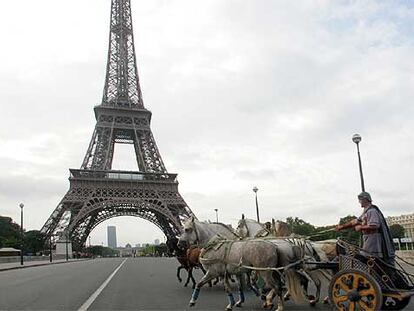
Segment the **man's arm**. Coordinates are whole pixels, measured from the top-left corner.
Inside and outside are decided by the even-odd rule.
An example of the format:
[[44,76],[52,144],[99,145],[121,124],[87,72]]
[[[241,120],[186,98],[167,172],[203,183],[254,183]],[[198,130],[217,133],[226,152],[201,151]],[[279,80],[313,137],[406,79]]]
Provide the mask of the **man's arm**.
[[359,225],[355,226],[355,231],[370,231],[378,229],[380,226],[380,219],[379,215],[377,211],[373,209],[371,209],[367,211],[367,224],[365,225]]
[[355,227],[359,225],[360,223],[361,222],[357,219],[354,219],[345,224],[341,225],[337,225],[335,229],[337,230],[335,231],[340,231],[346,229]]

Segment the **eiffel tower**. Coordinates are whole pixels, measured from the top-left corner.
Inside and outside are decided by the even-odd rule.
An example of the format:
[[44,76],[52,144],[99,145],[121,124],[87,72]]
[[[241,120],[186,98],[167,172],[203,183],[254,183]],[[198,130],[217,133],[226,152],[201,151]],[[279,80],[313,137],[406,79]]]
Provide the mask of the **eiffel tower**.
[[[41,230],[49,240],[68,239],[78,247],[84,245],[89,234],[97,225],[108,219],[119,216],[136,216],[147,220],[159,227],[169,239],[180,233],[181,219],[194,215],[178,192],[177,174],[169,174],[163,162],[150,128],[151,112],[144,107],[137,69],[134,45],[130,0],[112,0],[111,7],[110,36],[106,75],[102,103],[93,108],[97,122],[87,151],[80,169],[70,169],[70,188],[44,225]],[[139,171],[126,171],[112,170],[115,143],[133,144]]]

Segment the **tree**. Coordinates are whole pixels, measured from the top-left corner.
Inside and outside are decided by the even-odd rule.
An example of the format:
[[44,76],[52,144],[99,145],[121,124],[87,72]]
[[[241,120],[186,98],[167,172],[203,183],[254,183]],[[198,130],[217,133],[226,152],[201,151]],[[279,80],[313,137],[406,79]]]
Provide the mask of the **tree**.
[[30,253],[35,254],[43,250],[45,246],[45,241],[46,239],[45,235],[41,232],[37,230],[33,230],[26,232],[24,235],[24,249],[25,253]]
[[312,225],[297,217],[293,218],[294,217],[288,217],[287,219],[286,217],[286,222],[289,226],[292,232],[299,235],[307,236],[312,235],[315,231],[315,227]]
[[392,238],[403,238],[404,236],[405,231],[404,227],[399,224],[394,224],[390,226],[389,227]]
[[[361,235],[360,233],[355,231],[354,228],[349,228],[338,232],[337,236],[346,241],[353,244],[359,245],[361,240]],[[352,220],[357,218],[356,216],[352,215],[348,215],[348,216],[341,218],[340,219],[339,224],[345,224]]]
[[86,252],[91,254],[94,256],[108,257],[112,257],[118,255],[119,252],[108,247],[106,247],[98,245],[94,245],[86,248]]
[[12,247],[20,249],[20,226],[12,221],[13,220],[9,217],[0,216],[0,248],[3,247]]

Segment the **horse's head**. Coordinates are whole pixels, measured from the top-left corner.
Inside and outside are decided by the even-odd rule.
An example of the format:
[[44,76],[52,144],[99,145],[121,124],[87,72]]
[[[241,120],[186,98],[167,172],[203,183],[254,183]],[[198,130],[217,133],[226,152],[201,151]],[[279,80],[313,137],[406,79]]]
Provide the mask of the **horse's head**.
[[292,231],[290,229],[288,224],[282,221],[277,220],[275,223],[275,235],[279,237],[286,237],[291,235],[292,233]]
[[178,238],[174,236],[172,237],[168,237],[166,241],[167,251],[170,256],[174,255],[177,252],[178,248]]
[[183,232],[179,238],[178,241],[178,246],[181,248],[186,248],[189,246],[194,245],[198,243],[198,236],[194,219],[194,217],[190,217],[188,220],[184,221],[183,226]]
[[248,237],[249,236],[249,232],[245,217],[244,218],[244,214],[242,214],[242,219],[239,220],[236,230],[236,234],[240,236],[242,238]]

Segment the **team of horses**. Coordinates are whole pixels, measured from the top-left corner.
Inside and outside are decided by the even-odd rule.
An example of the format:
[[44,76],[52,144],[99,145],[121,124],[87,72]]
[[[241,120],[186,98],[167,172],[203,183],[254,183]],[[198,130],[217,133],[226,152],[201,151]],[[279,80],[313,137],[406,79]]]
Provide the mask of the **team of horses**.
[[[185,286],[192,280],[193,284],[193,290],[189,305],[194,307],[199,296],[201,288],[207,284],[217,283],[220,278],[223,282],[228,299],[226,310],[232,310],[234,306],[241,307],[245,300],[244,291],[248,288],[264,300],[263,305],[264,309],[272,309],[276,298],[277,311],[284,311],[284,300],[291,298],[295,303],[303,303],[307,301],[313,306],[319,301],[321,287],[329,282],[332,276],[331,271],[315,267],[311,262],[328,262],[336,256],[336,241],[332,240],[316,242],[292,235],[287,224],[282,222],[272,220],[272,223],[261,224],[253,220],[247,219],[243,216],[239,221],[236,230],[221,223],[200,222],[192,217],[184,221],[182,233],[178,239],[171,239],[167,241],[169,249],[172,249],[180,264],[177,270],[177,276],[181,283],[180,271],[184,269],[189,273]],[[239,299],[235,300],[230,282],[233,281],[233,276],[237,280]],[[200,268],[205,275],[196,283],[192,273],[194,268]],[[316,290],[315,295],[309,295],[308,288],[308,282],[314,283]]]

